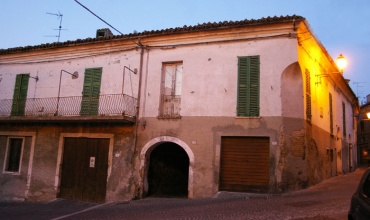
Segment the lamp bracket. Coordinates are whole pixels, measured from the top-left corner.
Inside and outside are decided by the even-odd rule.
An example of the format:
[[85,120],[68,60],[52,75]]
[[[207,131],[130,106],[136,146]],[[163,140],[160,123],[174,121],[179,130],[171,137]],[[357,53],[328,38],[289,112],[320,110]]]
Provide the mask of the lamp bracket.
[[39,79],[39,77],[38,76],[34,77],[33,76],[29,76],[29,78],[32,78],[36,80],[36,83]]
[[72,77],[72,79],[74,79],[78,78],[78,73],[76,70],[73,74],[69,72],[62,69],[61,72],[65,72],[71,75]]
[[137,69],[136,68],[133,70],[126,66],[123,67],[126,69],[127,69],[135,74],[137,74]]
[[328,74],[320,74],[318,75],[314,75],[316,76],[316,80],[315,84],[318,85],[316,84],[321,84],[321,78],[324,77],[330,77],[330,75]]

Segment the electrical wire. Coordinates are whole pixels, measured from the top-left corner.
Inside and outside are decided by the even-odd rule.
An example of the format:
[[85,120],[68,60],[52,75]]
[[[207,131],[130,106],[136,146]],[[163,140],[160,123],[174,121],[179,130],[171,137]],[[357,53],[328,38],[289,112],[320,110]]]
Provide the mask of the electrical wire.
[[[76,4],[77,3],[92,14],[96,17],[102,21],[110,27],[122,35],[124,35],[124,34],[115,28],[107,22],[101,18],[93,12],[88,8],[79,2],[80,1],[75,0]],[[142,45],[141,44],[134,41],[129,37],[126,38],[128,39],[140,47],[144,46]]]

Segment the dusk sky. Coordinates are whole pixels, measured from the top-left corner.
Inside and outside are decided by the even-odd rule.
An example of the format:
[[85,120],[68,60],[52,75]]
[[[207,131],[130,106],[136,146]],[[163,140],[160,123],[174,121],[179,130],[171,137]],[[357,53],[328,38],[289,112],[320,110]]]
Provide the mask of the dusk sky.
[[[206,22],[235,21],[247,19],[259,19],[263,17],[274,16],[299,15],[306,18],[314,33],[327,50],[334,60],[339,54],[343,54],[348,60],[348,66],[344,73],[344,77],[351,80],[349,84],[361,102],[370,92],[369,62],[367,57],[370,53],[370,0],[211,0],[93,0],[77,0],[109,23],[115,28],[124,34],[131,33],[135,31],[154,30],[194,25]],[[2,0],[0,18],[1,33],[0,38],[0,49],[56,42],[60,20],[58,20],[59,16],[47,14],[62,14],[62,29],[59,41],[82,39],[95,36],[96,30],[109,27],[73,0]],[[120,34],[111,28],[113,34]]]

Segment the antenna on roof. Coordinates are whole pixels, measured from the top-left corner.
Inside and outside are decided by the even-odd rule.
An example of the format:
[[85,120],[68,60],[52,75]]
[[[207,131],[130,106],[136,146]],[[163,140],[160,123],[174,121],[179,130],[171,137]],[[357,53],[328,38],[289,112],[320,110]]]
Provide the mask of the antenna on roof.
[[63,14],[61,14],[58,10],[58,14],[54,13],[52,13],[46,12],[46,14],[58,16],[58,20],[59,18],[60,20],[59,28],[58,29],[54,29],[54,30],[58,30],[58,32],[59,30],[58,35],[54,36],[49,36],[52,37],[57,37],[58,39],[58,43],[60,39],[60,36],[61,30],[65,30],[66,29],[62,29],[62,22]]
[[353,82],[353,83],[356,87],[356,95],[358,99],[362,94],[363,91],[360,89],[364,87],[360,84],[364,84],[367,82]]

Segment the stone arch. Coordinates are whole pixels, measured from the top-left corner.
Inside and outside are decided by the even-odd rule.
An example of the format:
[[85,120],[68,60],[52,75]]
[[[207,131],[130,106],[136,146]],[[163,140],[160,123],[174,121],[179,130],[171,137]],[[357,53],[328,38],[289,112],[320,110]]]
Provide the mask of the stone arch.
[[165,136],[162,136],[154,138],[144,145],[144,146],[141,151],[140,156],[140,169],[142,173],[142,195],[146,194],[147,193],[149,188],[148,181],[148,176],[150,157],[152,151],[158,146],[164,143],[168,142],[176,144],[183,149],[186,153],[189,159],[189,163],[188,186],[188,198],[193,198],[193,178],[194,158],[195,160],[194,155],[190,147],[183,141],[175,137]]
[[301,118],[302,120],[304,117],[304,100],[303,81],[302,74],[300,66],[298,62],[294,62],[285,68],[281,76],[281,97],[282,113],[283,117]]

